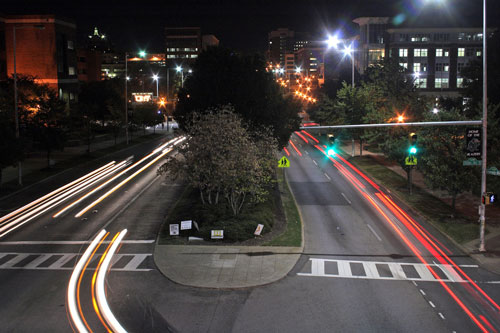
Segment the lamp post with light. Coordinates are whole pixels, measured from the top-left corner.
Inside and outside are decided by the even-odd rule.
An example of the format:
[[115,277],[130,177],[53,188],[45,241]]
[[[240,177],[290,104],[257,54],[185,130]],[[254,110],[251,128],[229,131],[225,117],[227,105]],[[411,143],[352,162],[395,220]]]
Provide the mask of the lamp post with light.
[[159,83],[159,76],[156,74],[154,74],[153,77],[152,77],[155,82],[156,80],[156,97],[159,98],[159,91],[158,87]]
[[183,68],[181,66],[177,66],[176,69],[177,73],[181,73],[181,87],[183,88],[184,79],[183,72]]

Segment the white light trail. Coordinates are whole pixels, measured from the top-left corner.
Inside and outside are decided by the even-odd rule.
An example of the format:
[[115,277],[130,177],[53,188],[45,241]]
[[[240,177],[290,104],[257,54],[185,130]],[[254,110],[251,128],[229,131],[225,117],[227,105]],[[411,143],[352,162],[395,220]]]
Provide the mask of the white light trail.
[[101,231],[92,242],[78,262],[74,269],[69,282],[67,292],[67,298],[69,314],[78,332],[88,332],[88,331],[81,318],[79,314],[78,308],[76,300],[77,284],[80,274],[85,264],[96,247],[103,238],[106,233],[105,229]]
[[74,181],[63,186],[58,189],[51,192],[24,206],[0,218],[0,223],[28,209],[39,203],[44,200],[56,194],[77,183],[107,168],[115,164],[115,160],[83,176]]
[[168,149],[163,150],[162,154],[161,154],[130,176],[121,182],[103,195],[99,198],[90,204],[75,215],[76,218],[80,217],[93,207],[99,203],[115,191],[121,187],[146,169],[168,153],[172,150],[172,148],[168,148]]
[[[137,166],[154,154],[155,154],[163,150],[167,146],[173,143],[176,144],[185,140],[185,137],[177,138],[172,139],[166,143],[155,149],[154,151],[132,165],[115,176],[80,198],[62,209],[52,216],[55,218],[59,216],[79,203],[106,186],[110,183]],[[79,217],[78,215],[74,217]]]
[[0,227],[0,238],[16,229],[35,218],[41,215],[60,204],[66,200],[79,193],[95,183],[119,169],[125,166],[126,161],[123,161],[109,169],[105,170],[100,174],[95,175],[83,182],[66,191],[61,194],[56,196],[50,200],[43,203],[32,210],[12,220]]
[[112,258],[118,247],[120,243],[127,233],[127,229],[125,229],[120,232],[118,237],[116,239],[112,244],[103,261],[100,267],[97,274],[96,289],[96,293],[97,301],[99,308],[105,320],[111,328],[113,332],[126,333],[126,331],[117,320],[113,314],[109,306],[106,298],[105,287],[105,277],[111,262]]

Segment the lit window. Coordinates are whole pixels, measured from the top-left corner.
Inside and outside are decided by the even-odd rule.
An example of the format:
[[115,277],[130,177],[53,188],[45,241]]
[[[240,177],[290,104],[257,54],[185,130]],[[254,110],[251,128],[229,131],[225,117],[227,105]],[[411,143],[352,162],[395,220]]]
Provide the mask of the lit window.
[[449,64],[447,63],[436,63],[436,72],[448,72],[449,70]]
[[399,49],[399,57],[407,57],[408,55],[408,49]]
[[465,48],[458,48],[458,57],[464,57],[465,55]]
[[449,49],[444,49],[444,57],[449,57]]
[[68,66],[68,74],[71,75],[75,75],[75,67],[70,66],[69,68]]
[[457,78],[457,88],[462,88],[463,86],[463,78]]
[[448,88],[448,78],[436,78],[435,81],[435,88]]
[[69,40],[67,42],[67,48],[71,50],[75,49],[74,48],[74,46],[73,41]]
[[196,58],[199,56],[197,54],[193,54],[192,56],[191,54],[191,58]]
[[408,63],[399,63],[400,66],[406,68],[404,69],[408,69]]
[[443,49],[436,49],[436,57],[442,57],[443,55]]
[[481,57],[482,51],[480,50],[476,50],[476,55],[477,57]]
[[420,73],[421,71],[421,64],[419,63],[414,63],[413,66],[413,72],[416,73]]
[[418,78],[415,80],[415,84],[417,88],[426,88],[427,86],[427,78]]
[[426,49],[414,49],[414,57],[427,57],[428,50]]

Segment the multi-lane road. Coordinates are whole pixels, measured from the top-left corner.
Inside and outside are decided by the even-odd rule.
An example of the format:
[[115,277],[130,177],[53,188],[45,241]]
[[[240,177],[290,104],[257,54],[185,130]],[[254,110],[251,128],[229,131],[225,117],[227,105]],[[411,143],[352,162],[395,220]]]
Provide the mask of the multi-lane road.
[[[302,138],[294,134],[288,150],[291,167],[285,172],[304,221],[305,246],[303,255],[287,277],[271,285],[237,290],[198,289],[177,285],[164,278],[154,265],[152,258],[155,238],[164,217],[182,190],[181,185],[156,176],[157,162],[78,218],[73,216],[148,162],[118,179],[101,191],[92,194],[55,219],[51,216],[74,200],[51,209],[0,239],[0,293],[3,297],[0,312],[1,331],[19,331],[60,332],[71,331],[74,322],[68,310],[68,284],[75,266],[92,239],[104,228],[109,232],[108,240],[126,228],[127,234],[112,261],[106,282],[107,298],[110,308],[122,326],[131,332],[168,331],[193,332],[314,332],[318,331],[467,332],[500,330],[499,302],[500,298],[499,277],[482,269],[424,222],[408,213],[399,202],[339,156],[327,157],[322,146],[304,132]],[[97,255],[90,261],[80,279],[78,313],[89,329],[96,332],[105,331],[106,321],[99,318],[100,308],[94,300],[92,280],[100,261]],[[53,179],[44,186],[22,196],[8,198],[0,203],[2,209],[17,208],[110,162],[111,158]],[[136,162],[159,146],[159,142],[111,157],[118,163],[133,154]],[[103,253],[110,243],[104,242],[96,253]]]

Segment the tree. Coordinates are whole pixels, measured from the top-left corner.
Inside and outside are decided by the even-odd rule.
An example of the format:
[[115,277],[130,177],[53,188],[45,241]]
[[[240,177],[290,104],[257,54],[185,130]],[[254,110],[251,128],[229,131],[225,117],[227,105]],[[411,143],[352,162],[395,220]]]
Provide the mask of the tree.
[[186,128],[189,138],[187,142],[179,151],[182,157],[171,157],[157,170],[162,174],[168,173],[174,178],[181,176],[186,178],[187,182],[199,190],[201,202],[205,205],[218,205],[220,198],[224,198],[235,216],[240,213],[245,203],[262,201],[274,174],[276,165],[275,152],[277,147],[276,142],[269,129],[265,130],[249,131],[244,125],[242,117],[235,113],[233,106],[227,105],[217,108],[208,110],[202,113],[193,112]]
[[31,135],[34,141],[39,143],[45,150],[47,154],[47,167],[50,167],[50,154],[55,149],[63,149],[66,137],[64,130],[66,119],[67,119],[65,110],[66,104],[63,100],[59,99],[55,91],[51,89],[46,85],[39,85],[37,88],[36,107],[31,115],[29,124]]
[[[398,122],[398,116],[403,116],[405,121],[421,121],[426,113],[432,108],[426,98],[418,94],[411,74],[405,68],[400,66],[397,59],[390,58],[386,58],[374,66],[368,68],[365,75],[365,86],[368,90],[372,106],[363,118],[366,123],[381,123]],[[407,149],[408,143],[408,135],[411,131],[407,128],[373,129],[366,130],[364,136],[372,145],[376,145],[389,159],[399,163],[406,171],[409,177],[410,170],[405,164],[405,159],[408,155]]]
[[[419,168],[424,174],[426,183],[433,189],[438,189],[447,191],[452,196],[452,208],[455,212],[455,207],[456,197],[461,193],[472,189],[479,176],[479,169],[468,166],[463,166],[463,161],[466,160],[465,147],[466,141],[464,136],[465,130],[463,127],[453,126],[443,126],[441,127],[423,127],[420,132],[420,139],[423,150],[419,155]],[[453,121],[466,119],[458,109],[449,110],[442,110],[437,114],[428,113],[425,118],[426,121]]]
[[124,110],[124,102],[121,93],[121,84],[117,79],[85,83],[81,87],[79,96],[78,105],[73,110],[72,121],[73,129],[81,131],[86,138],[87,146],[87,153],[90,153],[90,146],[95,136],[95,132],[97,128],[103,128],[112,131],[115,136],[115,142],[118,130],[118,128],[123,122],[122,114],[118,110]]
[[17,162],[22,159],[23,148],[20,141],[15,136],[15,127],[13,109],[13,101],[9,97],[5,87],[0,87],[0,187],[2,183],[2,170],[7,167],[14,165]]
[[179,101],[173,115],[183,129],[188,127],[192,112],[206,113],[211,108],[229,104],[233,105],[235,112],[241,115],[246,125],[252,130],[263,126],[271,128],[274,136],[282,147],[286,145],[292,132],[298,129],[300,122],[298,115],[301,106],[291,97],[284,97],[281,93],[271,74],[267,72],[264,60],[257,56],[244,56],[238,55],[231,51],[220,47],[214,47],[201,53],[193,67],[193,73],[185,81],[184,88],[179,91]]
[[133,113],[132,122],[138,126],[142,127],[144,135],[146,134],[145,130],[146,126],[154,126],[162,121],[162,115],[158,113],[158,108],[156,104],[152,103],[141,103],[135,107]]

